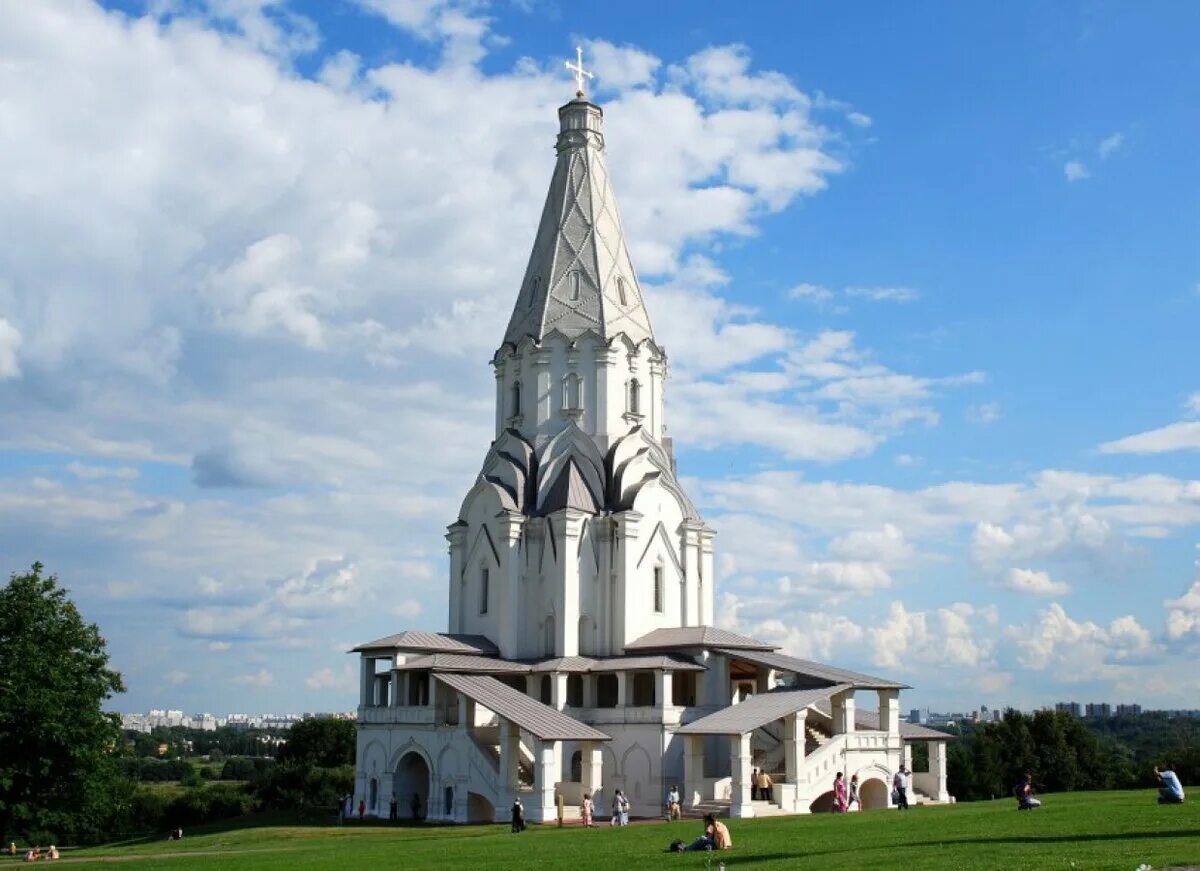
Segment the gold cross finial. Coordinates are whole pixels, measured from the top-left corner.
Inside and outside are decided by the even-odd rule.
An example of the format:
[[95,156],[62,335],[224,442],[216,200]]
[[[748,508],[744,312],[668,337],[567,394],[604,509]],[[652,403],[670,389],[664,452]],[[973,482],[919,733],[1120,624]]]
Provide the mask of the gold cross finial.
[[593,73],[584,69],[582,61],[582,48],[577,46],[576,49],[577,55],[576,64],[571,64],[569,60],[565,64],[566,68],[574,73],[577,87],[577,97],[582,99],[585,95],[585,79],[594,79]]

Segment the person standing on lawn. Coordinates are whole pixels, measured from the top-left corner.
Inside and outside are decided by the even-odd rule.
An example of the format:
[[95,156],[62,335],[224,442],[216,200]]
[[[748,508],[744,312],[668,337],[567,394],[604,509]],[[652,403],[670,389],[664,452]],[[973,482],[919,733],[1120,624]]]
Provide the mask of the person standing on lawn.
[[893,779],[893,791],[895,804],[900,809],[905,810],[909,808],[907,790],[908,792],[908,776],[905,767],[901,764]]

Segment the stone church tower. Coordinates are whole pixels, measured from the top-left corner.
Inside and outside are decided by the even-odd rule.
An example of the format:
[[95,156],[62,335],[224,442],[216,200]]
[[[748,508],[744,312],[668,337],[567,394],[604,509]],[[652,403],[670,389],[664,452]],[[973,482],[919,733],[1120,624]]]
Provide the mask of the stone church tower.
[[509,323],[492,361],[496,379],[495,439],[447,537],[450,544],[449,631],[492,638],[504,658],[617,655],[627,643],[656,629],[703,626],[713,619],[712,530],[706,526],[679,484],[663,417],[667,356],[655,340],[641,286],[631,260],[605,159],[602,109],[581,96],[560,108],[557,160],[531,254]]

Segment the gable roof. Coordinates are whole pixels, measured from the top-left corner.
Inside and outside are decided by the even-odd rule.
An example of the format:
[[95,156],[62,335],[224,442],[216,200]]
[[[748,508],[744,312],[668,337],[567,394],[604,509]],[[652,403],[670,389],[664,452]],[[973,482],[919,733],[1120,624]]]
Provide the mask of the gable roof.
[[552,707],[535,700],[523,693],[491,677],[479,675],[437,673],[436,679],[504,718],[511,721],[541,740],[611,740],[609,736],[575,719]]
[[354,647],[350,652],[362,652],[396,650],[407,650],[417,652],[446,652],[492,656],[498,655],[498,648],[485,636],[421,631],[403,631]]
[[706,671],[705,667],[686,658],[666,655],[642,655],[605,658],[596,661],[589,670],[594,673],[630,670],[696,671],[701,672]]
[[785,671],[831,684],[847,684],[856,688],[869,689],[906,689],[908,685],[887,679],[873,676],[807,660],[800,659],[776,652],[764,652],[740,650],[724,647],[715,652],[735,657],[739,659],[781,671]]
[[702,647],[767,651],[777,650],[777,647],[730,631],[709,626],[695,626],[693,627],[677,627],[656,629],[625,645],[625,651],[663,650],[690,647]]
[[850,685],[836,685],[817,689],[793,690],[780,690],[754,695],[741,702],[722,709],[683,726],[677,730],[675,734],[690,735],[733,735],[751,732],[760,727],[829,698],[832,694],[850,689]]

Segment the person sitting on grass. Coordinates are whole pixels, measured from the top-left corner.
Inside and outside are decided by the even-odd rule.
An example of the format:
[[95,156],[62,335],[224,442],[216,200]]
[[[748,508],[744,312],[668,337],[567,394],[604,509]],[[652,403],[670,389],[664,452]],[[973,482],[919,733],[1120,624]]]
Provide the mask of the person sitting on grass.
[[1036,808],[1041,806],[1041,801],[1035,798],[1031,773],[1026,773],[1023,780],[1014,788],[1014,794],[1018,801],[1018,810],[1027,810]]
[[1161,770],[1156,765],[1153,770],[1159,788],[1158,804],[1179,804],[1183,803],[1185,796],[1183,788],[1175,772],[1168,766]]
[[47,855],[48,860],[57,860],[60,858],[59,853],[55,845],[52,844],[49,848]]
[[732,848],[732,841],[727,827],[721,822],[717,820],[714,814],[710,813],[705,815],[704,820],[705,827],[704,832],[696,841],[686,847],[686,851],[700,851],[723,850]]

